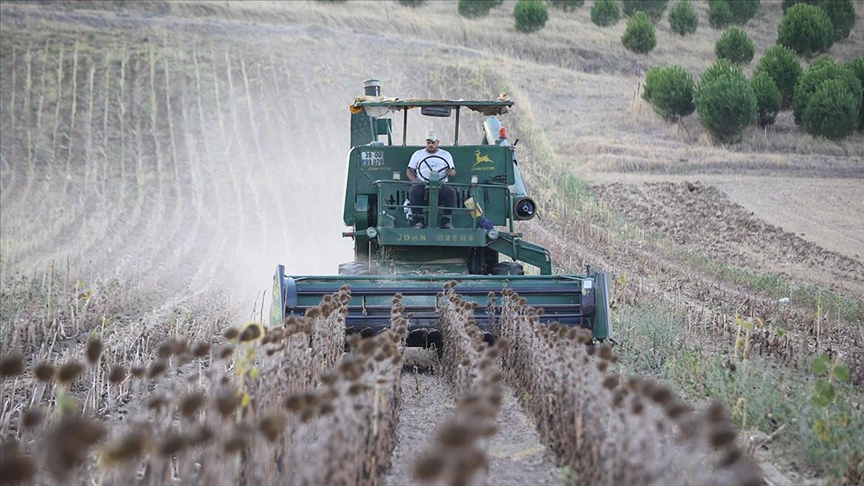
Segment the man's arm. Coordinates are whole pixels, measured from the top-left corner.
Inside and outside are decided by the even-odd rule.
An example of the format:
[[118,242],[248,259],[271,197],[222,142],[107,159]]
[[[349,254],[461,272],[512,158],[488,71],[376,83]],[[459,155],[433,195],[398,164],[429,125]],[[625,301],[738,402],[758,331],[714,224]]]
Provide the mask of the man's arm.
[[416,151],[411,157],[409,161],[408,166],[406,170],[406,174],[409,180],[415,183],[419,183],[420,182],[416,176],[420,159],[420,151]]
[[456,175],[455,164],[451,154],[447,151],[447,160],[451,168],[450,169],[447,173],[448,178],[449,177],[453,177]]
[[416,176],[414,169],[413,169],[409,167],[409,168],[406,169],[406,174],[409,180],[415,183],[419,182]]

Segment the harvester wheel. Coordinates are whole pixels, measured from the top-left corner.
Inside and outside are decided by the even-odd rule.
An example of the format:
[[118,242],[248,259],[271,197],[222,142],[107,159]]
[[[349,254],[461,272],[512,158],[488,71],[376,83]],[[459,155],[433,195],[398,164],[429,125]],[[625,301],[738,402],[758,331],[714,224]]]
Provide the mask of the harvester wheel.
[[522,265],[515,262],[511,262],[499,262],[492,266],[491,275],[524,275],[524,268]]

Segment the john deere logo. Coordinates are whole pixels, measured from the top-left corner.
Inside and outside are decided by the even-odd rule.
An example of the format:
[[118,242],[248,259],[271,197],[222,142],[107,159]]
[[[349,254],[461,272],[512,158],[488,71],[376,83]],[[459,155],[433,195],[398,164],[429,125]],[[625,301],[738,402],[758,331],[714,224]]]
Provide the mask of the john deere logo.
[[[492,159],[488,155],[480,153],[480,148],[475,151],[475,162],[472,166],[472,171],[477,170],[494,170],[494,163]],[[487,164],[488,162],[489,166],[477,167],[483,164]]]

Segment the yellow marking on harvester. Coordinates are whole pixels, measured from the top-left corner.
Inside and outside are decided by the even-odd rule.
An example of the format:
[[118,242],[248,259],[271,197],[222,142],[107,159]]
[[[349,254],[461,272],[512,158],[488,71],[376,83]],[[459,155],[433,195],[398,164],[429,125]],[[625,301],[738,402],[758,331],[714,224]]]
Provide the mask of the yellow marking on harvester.
[[486,154],[481,154],[479,149],[475,149],[475,162],[472,166],[472,171],[479,165],[483,163],[487,163],[494,164],[493,160]]

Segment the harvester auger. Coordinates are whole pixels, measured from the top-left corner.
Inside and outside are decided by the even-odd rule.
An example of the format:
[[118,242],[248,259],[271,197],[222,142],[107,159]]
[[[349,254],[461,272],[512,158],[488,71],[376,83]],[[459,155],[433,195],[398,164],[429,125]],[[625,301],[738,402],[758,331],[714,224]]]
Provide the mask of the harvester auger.
[[[340,265],[337,276],[286,276],[284,265],[277,266],[272,297],[271,324],[282,323],[289,315],[300,315],[346,284],[352,289],[345,332],[372,335],[389,326],[392,298],[399,292],[410,318],[407,346],[440,346],[441,337],[437,327],[437,296],[448,282],[456,281],[455,289],[464,300],[476,302],[475,318],[488,333],[498,310],[488,304],[492,293],[499,298],[503,289],[510,288],[526,299],[530,306],[544,309],[542,321],[588,328],[598,340],[611,338],[607,275],[598,272],[585,275],[552,275],[552,263],[548,250],[523,240],[514,227],[515,221],[532,219],[536,212],[535,202],[527,195],[517,164],[514,145],[509,144],[499,119],[514,103],[506,99],[469,101],[389,98],[382,97],[378,80],[366,80],[365,93],[351,105],[351,148],[349,152],[343,221],[353,229],[342,234],[354,240],[354,261]],[[419,108],[423,116],[448,117],[455,113],[454,144],[440,147],[452,154],[457,175],[444,183],[432,177],[428,185],[428,206],[412,206],[415,212],[423,211],[425,228],[414,228],[407,196],[412,183],[402,178],[412,154],[423,146],[407,145],[408,111]],[[482,144],[462,146],[459,142],[460,110],[466,108],[484,114]],[[458,202],[452,210],[452,229],[438,229],[443,215],[438,196],[442,183],[454,188]],[[391,114],[402,111],[402,142],[394,145]],[[522,261],[539,269],[539,275],[525,275]]]

